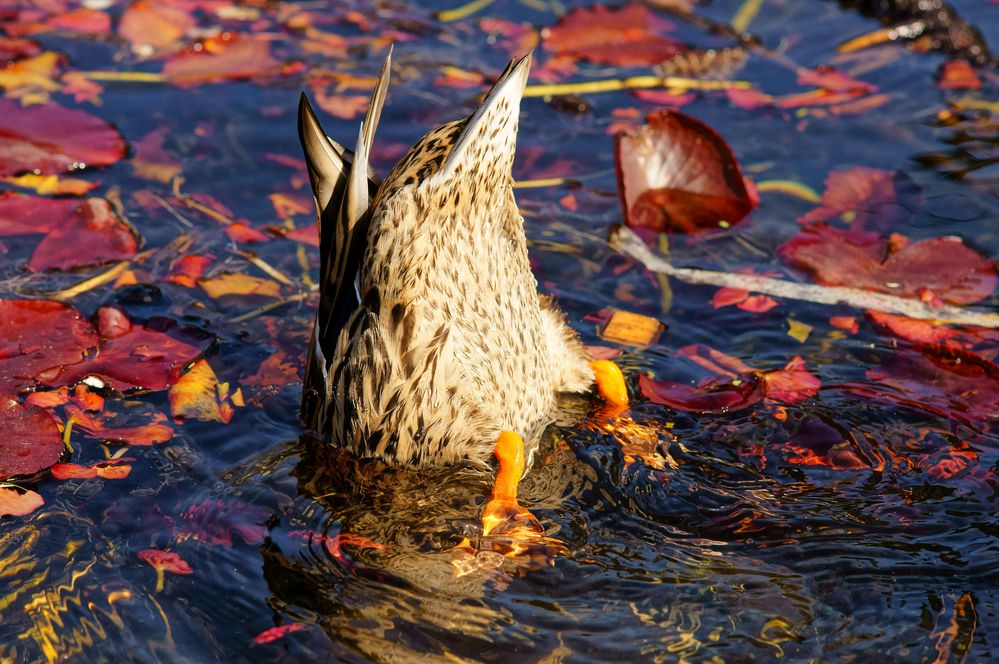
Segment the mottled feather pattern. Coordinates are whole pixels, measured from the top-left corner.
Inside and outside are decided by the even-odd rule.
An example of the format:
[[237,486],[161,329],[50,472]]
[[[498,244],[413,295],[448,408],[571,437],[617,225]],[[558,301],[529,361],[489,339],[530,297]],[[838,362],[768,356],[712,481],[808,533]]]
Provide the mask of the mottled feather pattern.
[[358,454],[404,464],[488,463],[500,430],[520,432],[531,446],[555,409],[557,393],[586,391],[594,379],[583,346],[551,299],[539,297],[529,262],[522,219],[513,196],[512,179],[520,100],[530,61],[513,62],[473,116],[437,127],[414,145],[380,184],[367,212],[366,244],[359,268],[360,304],[336,335],[335,349],[330,354],[325,385],[315,390],[325,394],[323,404],[303,414],[316,431]]

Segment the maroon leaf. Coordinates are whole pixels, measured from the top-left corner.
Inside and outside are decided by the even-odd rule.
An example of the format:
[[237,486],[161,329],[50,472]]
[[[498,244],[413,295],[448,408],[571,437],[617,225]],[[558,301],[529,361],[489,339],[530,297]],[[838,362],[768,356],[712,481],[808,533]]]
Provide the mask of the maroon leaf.
[[722,220],[733,225],[741,221],[754,206],[735,158],[725,141],[712,129],[696,119],[674,111],[665,110],[648,115],[646,125],[635,131],[615,136],[615,157],[619,188],[626,223],[630,226],[662,231],[667,230],[686,232],[717,227]]
[[[70,367],[45,383],[51,386],[71,385],[89,376],[97,376],[116,391],[136,390],[151,391],[166,389],[178,379],[183,368],[202,354],[211,340],[188,330],[179,328],[175,323],[166,319],[154,319],[143,325],[134,325],[125,333],[111,339],[103,339],[97,354],[88,357],[86,361]],[[115,327],[116,334],[121,331],[120,324]]]
[[566,55],[600,64],[619,66],[638,66],[658,64],[673,57],[684,46],[679,42],[659,34],[672,29],[672,24],[657,17],[644,6],[636,4],[629,4],[617,9],[609,9],[600,5],[572,10],[555,25],[542,31],[545,49],[559,55]]
[[818,87],[831,92],[852,92],[862,94],[868,94],[876,91],[877,87],[869,83],[855,79],[845,73],[830,66],[821,65],[811,69],[799,69],[798,74],[798,83],[802,85]]
[[822,223],[807,226],[778,248],[778,254],[788,264],[809,274],[818,283],[831,286],[851,286],[904,297],[921,298],[931,292],[946,302],[958,305],[976,302],[988,297],[995,290],[997,279],[995,262],[980,255],[958,239],[949,237],[924,240],[906,245],[892,254],[889,241],[875,234],[854,230],[840,230]]
[[108,261],[134,258],[138,246],[136,237],[131,227],[118,216],[108,202],[102,198],[74,199],[55,199],[6,193],[0,196],[0,237],[36,234],[46,234],[33,253],[28,265],[30,270],[67,269],[100,264]]
[[57,421],[44,409],[33,406],[22,406],[15,400],[6,396],[0,396],[0,481],[15,476],[32,474],[51,466],[59,460],[64,448]]
[[[116,162],[124,156],[126,148],[124,140],[115,128],[99,118],[84,111],[68,109],[55,104],[48,104],[23,107],[15,102],[0,98],[0,178],[30,171],[45,174],[56,174],[91,167],[107,166]],[[57,127],[60,131],[52,132]]]
[[817,394],[821,386],[820,379],[807,370],[804,361],[801,357],[796,356],[782,369],[774,371],[763,372],[764,390],[767,398],[790,404],[796,404]]
[[38,382],[53,381],[66,366],[83,362],[86,351],[97,346],[98,338],[91,324],[74,308],[60,303],[42,300],[0,300],[0,393],[15,393]]
[[640,374],[639,387],[643,395],[652,402],[680,410],[702,413],[723,413],[748,407],[762,400],[764,395],[760,382],[752,375],[734,379],[724,377],[703,382],[696,386],[669,381],[659,381]]
[[934,345],[920,347],[919,351],[905,350],[894,353],[883,366],[870,369],[866,372],[867,377],[881,388],[852,390],[951,419],[972,423],[995,417],[999,409],[999,366],[979,355],[950,346]]

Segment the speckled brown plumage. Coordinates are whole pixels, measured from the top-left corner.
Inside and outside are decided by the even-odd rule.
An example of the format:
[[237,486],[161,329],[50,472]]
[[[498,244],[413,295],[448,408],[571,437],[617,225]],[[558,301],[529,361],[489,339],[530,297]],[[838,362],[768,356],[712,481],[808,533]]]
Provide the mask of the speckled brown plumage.
[[321,299],[307,370],[301,415],[316,433],[358,454],[407,464],[486,463],[501,429],[519,432],[531,445],[553,412],[557,393],[586,391],[594,381],[585,350],[552,301],[537,294],[537,283],[530,270],[523,224],[511,187],[520,101],[530,65],[529,56],[511,63],[473,116],[437,127],[417,142],[381,182],[368,170],[367,157],[387,87],[389,64],[387,60],[353,154],[325,137],[303,97],[299,126],[319,211],[321,250]]

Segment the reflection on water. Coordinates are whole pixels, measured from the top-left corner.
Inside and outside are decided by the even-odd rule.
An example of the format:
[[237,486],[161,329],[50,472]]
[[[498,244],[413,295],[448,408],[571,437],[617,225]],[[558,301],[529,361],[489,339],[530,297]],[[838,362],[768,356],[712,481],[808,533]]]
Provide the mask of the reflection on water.
[[[660,318],[669,326],[657,345],[618,357],[629,378],[634,409],[610,424],[590,399],[571,400],[544,437],[521,489],[522,502],[566,552],[515,558],[457,547],[465,537],[476,543],[492,477],[474,469],[398,470],[346,457],[304,436],[295,416],[301,385],[292,378],[305,349],[313,313],[306,298],[241,321],[259,303],[211,298],[175,284],[104,286],[73,300],[88,316],[100,303],[117,302],[138,319],[165,315],[217,335],[207,357],[222,379],[243,387],[248,399],[229,424],[186,422],[168,444],[126,450],[136,460],[127,480],[38,480],[46,505],[30,517],[0,519],[0,661],[275,662],[322,661],[725,661],[855,661],[976,662],[999,658],[999,526],[998,337],[981,333],[960,350],[933,348],[880,334],[859,311],[786,302],[763,314],[709,305],[715,289],[666,283],[612,252],[604,241],[607,226],[620,220],[608,122],[649,112],[655,105],[623,92],[588,96],[589,112],[569,115],[537,98],[525,101],[519,137],[525,178],[570,174],[584,184],[518,190],[541,288],[556,295],[588,344],[601,344],[592,321],[611,305]],[[892,103],[859,114],[834,117],[736,108],[722,94],[698,96],[683,109],[721,131],[754,179],[789,180],[820,190],[829,172],[857,166],[899,171],[903,203],[871,211],[914,240],[956,234],[993,259],[999,255],[999,199],[995,194],[995,122],[985,109],[927,122],[945,95],[931,85],[939,60],[902,51],[852,60]],[[276,223],[266,194],[297,195],[306,186],[294,130],[295,86],[226,83],[194,89],[109,84],[102,112],[132,138],[166,125],[185,156],[185,190],[217,198],[257,229]],[[701,416],[653,404],[639,396],[638,376],[681,381],[676,349],[702,343],[766,372],[800,355],[822,383],[818,394],[794,406],[765,401],[743,410]],[[428,92],[440,71],[424,61],[427,48],[451,65],[475,50],[473,68],[487,71],[505,57],[494,44],[440,40],[422,17],[412,28],[417,44],[397,46],[403,68],[381,123],[386,154],[475,102],[469,90]],[[813,204],[771,192],[749,222],[730,231],[669,241],[677,265],[728,270],[780,270],[773,249],[799,229],[795,219]],[[754,30],[807,66],[835,60],[833,34],[860,34],[873,26],[832,3],[766,3]],[[134,191],[170,198],[169,186],[139,179],[125,166],[102,173],[102,183],[121,189],[130,218],[153,249],[188,233],[191,253],[222,255],[230,268],[252,270],[214,220],[200,221],[193,231],[159,205],[142,206],[128,196]],[[315,253],[280,237],[254,246],[259,258],[299,283]],[[739,75],[777,95],[794,75],[753,54]],[[154,570],[137,556],[150,547],[179,553],[194,573],[168,574],[159,593]],[[524,3],[495,3],[489,12],[543,25],[555,18]],[[90,462],[117,451],[74,433],[77,458]],[[253,390],[251,378],[271,356],[278,386]],[[742,3],[728,0],[698,6],[726,23]],[[152,275],[166,274],[175,255],[165,252],[143,266]],[[302,625],[271,643],[254,643],[268,627]],[[829,316],[857,316],[855,335],[830,327]],[[354,52],[357,76],[373,73],[377,57]],[[804,342],[787,336],[789,318],[812,326]],[[134,397],[146,407],[169,413],[165,395]],[[339,137],[356,132],[356,122],[330,120]],[[15,241],[1,250],[19,256]]]

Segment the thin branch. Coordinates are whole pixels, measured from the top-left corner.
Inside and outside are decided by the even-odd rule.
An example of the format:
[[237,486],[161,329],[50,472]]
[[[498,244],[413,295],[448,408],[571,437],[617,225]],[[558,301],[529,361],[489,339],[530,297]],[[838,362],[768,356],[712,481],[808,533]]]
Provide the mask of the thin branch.
[[802,284],[779,279],[698,269],[674,267],[668,260],[654,254],[632,230],[622,225],[612,233],[610,244],[617,251],[636,260],[652,271],[670,276],[687,283],[733,288],[780,297],[800,300],[818,304],[841,305],[902,315],[918,319],[999,329],[999,314],[975,311],[952,306],[930,307],[921,301],[855,288]]

